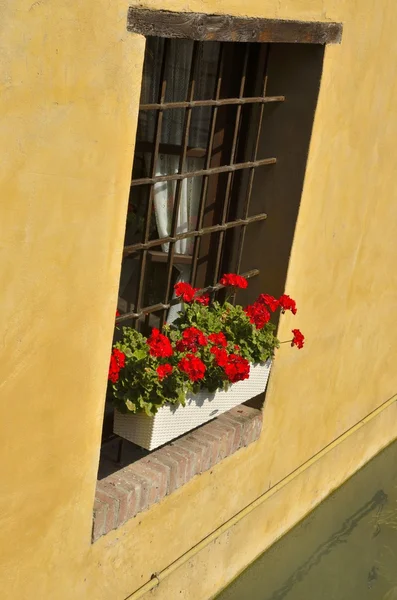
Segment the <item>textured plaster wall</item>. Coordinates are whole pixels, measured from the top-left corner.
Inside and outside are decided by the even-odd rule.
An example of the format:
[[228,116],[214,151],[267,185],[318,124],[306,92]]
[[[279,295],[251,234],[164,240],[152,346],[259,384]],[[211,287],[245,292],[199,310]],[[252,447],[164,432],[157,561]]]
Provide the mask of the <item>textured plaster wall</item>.
[[[326,48],[323,77],[287,285],[299,305],[298,318],[285,317],[281,324],[281,339],[297,322],[308,338],[305,351],[295,353],[284,347],[277,358],[267,397],[264,431],[258,443],[225,461],[211,474],[196,479],[150,511],[91,547],[90,530],[108,360],[112,334],[144,47],[144,39],[126,33],[127,1],[0,0],[0,142],[2,149],[0,165],[1,399],[0,587],[3,600],[122,600],[229,518],[397,393],[395,306],[397,301],[396,243],[397,223],[395,148],[397,117],[395,65],[397,60],[397,4],[392,0],[203,0],[147,1],[147,7],[294,19],[343,21],[343,45]],[[265,521],[247,536],[247,556],[259,551],[367,458],[396,436],[396,427],[385,419],[363,436],[334,454],[318,482],[304,478],[293,493],[295,501],[284,520]],[[214,545],[210,560],[227,556],[228,571],[210,570],[205,590],[217,590],[243,566],[235,551],[225,555]],[[193,578],[190,591],[180,594],[178,575],[173,576],[174,586],[166,598],[206,598],[201,578]]]

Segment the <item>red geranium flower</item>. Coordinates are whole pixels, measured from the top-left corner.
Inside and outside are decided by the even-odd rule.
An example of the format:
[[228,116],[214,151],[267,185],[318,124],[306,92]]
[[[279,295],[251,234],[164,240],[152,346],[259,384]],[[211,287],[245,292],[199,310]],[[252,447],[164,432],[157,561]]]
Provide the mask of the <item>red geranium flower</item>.
[[117,309],[116,312],[116,318],[120,316],[120,313]]
[[247,288],[248,284],[247,280],[243,277],[239,275],[235,274],[224,274],[220,281],[221,284],[225,286],[231,286],[243,289]]
[[189,283],[183,282],[178,282],[174,287],[177,298],[178,297],[182,298],[184,302],[192,302],[197,289],[193,288]]
[[208,343],[207,339],[203,332],[198,329],[194,327],[189,327],[184,330],[182,334],[183,342],[186,349],[192,349],[192,347],[202,346],[206,346]]
[[244,310],[249,319],[251,323],[255,324],[257,329],[262,329],[266,323],[270,320],[270,314],[265,305],[258,302],[255,302],[254,304],[247,306]]
[[224,349],[227,345],[227,340],[225,335],[221,332],[217,333],[213,333],[208,336],[209,341],[213,343],[214,345],[224,347]]
[[120,369],[119,368],[116,360],[114,356],[112,354],[110,361],[108,376],[108,378],[112,383],[116,383],[118,381],[119,377],[119,373]]
[[178,366],[180,370],[187,374],[191,381],[197,381],[204,378],[206,367],[202,361],[197,357],[192,354],[188,354],[178,362]]
[[235,354],[229,354],[227,364],[225,365],[224,370],[229,380],[233,383],[249,378],[250,369],[250,365],[247,359]]
[[147,343],[150,348],[150,355],[157,357],[167,357],[172,356],[173,352],[170,340],[157,329],[153,327],[151,336],[148,338]]
[[119,378],[119,373],[121,368],[124,368],[126,356],[123,352],[116,348],[113,348],[110,360],[108,378],[112,383],[116,383]]
[[291,342],[291,346],[297,346],[298,349],[302,349],[304,344],[305,338],[303,334],[301,333],[299,329],[293,329],[292,332],[294,334],[294,338]]
[[296,302],[289,296],[285,294],[283,294],[279,299],[278,301],[283,313],[287,310],[291,310],[291,311],[294,315],[297,313]]
[[210,298],[208,294],[203,294],[203,295],[195,297],[195,301],[207,307],[210,301]]
[[115,358],[119,367],[122,368],[126,365],[125,364],[126,355],[121,351],[117,348],[113,348],[113,355]]
[[216,364],[221,367],[225,367],[228,361],[228,356],[227,352],[223,348],[219,348],[215,346],[211,348],[210,352],[214,355]]
[[163,365],[159,365],[156,370],[160,380],[161,380],[168,376],[172,373],[173,367],[169,364],[167,363]]
[[258,298],[257,302],[264,304],[273,312],[279,307],[279,300],[278,300],[272,296],[267,294],[261,294]]
[[[180,352],[185,352],[187,349],[186,345],[184,340],[180,339],[181,340],[177,340],[175,346],[177,351]],[[191,347],[190,350],[192,352],[197,352],[197,347]]]

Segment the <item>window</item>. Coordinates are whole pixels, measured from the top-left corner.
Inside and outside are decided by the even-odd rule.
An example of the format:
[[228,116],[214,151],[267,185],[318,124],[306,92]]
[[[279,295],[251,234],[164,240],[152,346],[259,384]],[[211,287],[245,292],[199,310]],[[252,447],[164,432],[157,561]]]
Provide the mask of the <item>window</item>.
[[[119,324],[133,325],[147,335],[151,327],[159,327],[174,320],[179,309],[178,301],[173,296],[173,286],[178,281],[188,281],[197,287],[207,287],[212,294],[222,294],[222,288],[216,284],[223,272],[238,272],[253,280],[249,290],[239,291],[238,302],[250,302],[262,287],[275,294],[282,294],[302,188],[308,148],[321,75],[324,46],[317,44],[277,44],[250,42],[204,41],[148,36],[146,43],[141,96],[119,292]],[[112,439],[112,407],[107,403],[103,435],[104,444]],[[270,212],[271,224],[265,222]]]

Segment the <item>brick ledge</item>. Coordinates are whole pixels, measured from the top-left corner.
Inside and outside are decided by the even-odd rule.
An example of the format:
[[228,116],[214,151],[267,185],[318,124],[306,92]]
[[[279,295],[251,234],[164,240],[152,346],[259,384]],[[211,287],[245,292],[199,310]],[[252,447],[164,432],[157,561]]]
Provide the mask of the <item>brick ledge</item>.
[[262,428],[262,412],[244,405],[239,405],[210,422],[173,441],[143,458],[98,481],[95,497],[93,521],[92,542],[123,524],[189,481],[195,476],[211,468],[225,458],[258,439]]

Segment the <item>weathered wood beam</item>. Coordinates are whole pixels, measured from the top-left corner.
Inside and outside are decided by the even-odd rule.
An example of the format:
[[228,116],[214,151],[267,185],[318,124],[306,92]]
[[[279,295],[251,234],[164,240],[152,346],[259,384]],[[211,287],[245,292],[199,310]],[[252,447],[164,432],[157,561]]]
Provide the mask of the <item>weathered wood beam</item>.
[[127,29],[132,32],[142,34],[146,36],[155,36],[171,38],[182,38],[205,41],[261,42],[268,43],[302,43],[321,44],[340,43],[342,35],[342,24],[335,22],[311,22],[256,18],[233,17],[229,15],[213,15],[197,13],[160,11],[129,7]]

